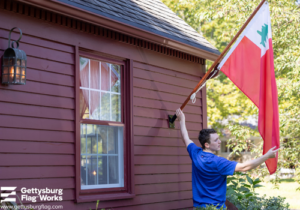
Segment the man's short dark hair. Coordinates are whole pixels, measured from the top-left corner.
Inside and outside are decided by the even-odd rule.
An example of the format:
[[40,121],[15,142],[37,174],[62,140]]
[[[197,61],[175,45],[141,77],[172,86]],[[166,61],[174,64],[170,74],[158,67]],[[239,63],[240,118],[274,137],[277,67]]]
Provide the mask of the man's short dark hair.
[[207,149],[205,147],[205,143],[209,143],[210,145],[210,134],[217,133],[214,129],[202,129],[199,134],[198,139],[200,141],[200,145],[201,144],[203,149]]

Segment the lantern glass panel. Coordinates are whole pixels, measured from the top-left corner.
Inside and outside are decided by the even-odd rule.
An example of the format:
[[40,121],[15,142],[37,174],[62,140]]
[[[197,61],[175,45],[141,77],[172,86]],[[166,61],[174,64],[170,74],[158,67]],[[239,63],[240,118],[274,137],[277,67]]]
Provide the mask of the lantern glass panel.
[[20,66],[21,64],[21,59],[17,59],[17,65]]
[[26,76],[25,75],[25,68],[22,68],[22,75]]
[[9,82],[14,82],[14,74],[10,74],[9,77]]
[[21,74],[21,68],[20,67],[16,67],[16,73],[17,75]]
[[22,76],[21,82],[24,83],[25,83],[25,76]]
[[8,82],[8,75],[3,75],[3,82],[6,83]]
[[9,72],[8,71],[8,67],[4,67],[3,70],[3,74],[8,74]]
[[21,76],[20,75],[16,75],[16,82],[19,83],[20,83],[20,80]]
[[10,66],[9,69],[9,73],[12,75],[14,75],[14,66]]
[[8,58],[4,58],[4,60],[3,65],[6,66],[8,65],[8,61],[9,59]]
[[26,60],[22,60],[21,62],[23,67],[27,66],[26,65]]
[[9,58],[8,66],[9,65],[10,66],[15,64],[15,61],[14,56],[13,58]]

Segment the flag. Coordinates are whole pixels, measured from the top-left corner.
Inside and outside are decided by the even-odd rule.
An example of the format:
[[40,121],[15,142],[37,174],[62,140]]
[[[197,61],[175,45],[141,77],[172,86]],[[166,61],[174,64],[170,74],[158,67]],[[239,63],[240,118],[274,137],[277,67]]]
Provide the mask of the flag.
[[[247,26],[220,64],[219,68],[245,95],[259,108],[258,125],[258,129],[260,134],[264,141],[263,154],[273,147],[279,148],[280,144],[279,138],[279,124],[278,101],[277,87],[276,85],[274,69],[274,63],[272,43],[271,25],[269,9],[269,4],[265,2]],[[267,167],[271,175],[277,170],[278,154],[276,158],[268,159],[266,162]]]

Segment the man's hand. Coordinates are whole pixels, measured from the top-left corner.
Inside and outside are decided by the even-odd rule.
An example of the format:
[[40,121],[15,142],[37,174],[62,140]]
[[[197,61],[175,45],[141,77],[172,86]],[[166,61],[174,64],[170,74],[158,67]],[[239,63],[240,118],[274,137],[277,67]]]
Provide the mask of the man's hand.
[[255,168],[260,165],[264,162],[268,160],[270,158],[275,158],[276,156],[276,154],[280,148],[276,150],[275,151],[276,146],[272,148],[266,153],[266,154],[256,159],[244,162],[245,163],[237,163],[235,170],[235,171],[244,172],[248,171]]
[[266,156],[269,158],[275,158],[276,156],[276,154],[280,148],[279,148],[276,150],[275,151],[276,146],[272,148],[266,153]]
[[182,112],[180,108],[176,110],[176,115],[179,121],[185,121],[185,116],[183,112]]
[[180,108],[176,110],[176,115],[180,123],[181,134],[183,139],[183,141],[187,148],[190,143],[193,143],[193,141],[189,139],[188,133],[186,128],[185,121],[185,116],[183,112],[182,112]]

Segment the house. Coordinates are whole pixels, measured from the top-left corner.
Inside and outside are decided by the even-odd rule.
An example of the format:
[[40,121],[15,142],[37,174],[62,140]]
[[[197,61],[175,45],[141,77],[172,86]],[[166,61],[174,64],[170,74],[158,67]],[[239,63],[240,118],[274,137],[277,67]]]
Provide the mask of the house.
[[[227,147],[229,138],[230,139],[235,138],[235,137],[231,135],[231,131],[227,128],[226,128],[222,130],[222,134],[220,138],[221,142],[220,152],[218,150],[217,155],[225,158],[230,160],[234,160],[240,162],[245,162],[245,161],[253,159],[258,154],[251,153],[251,149],[254,147],[259,147],[262,140],[261,137],[257,136],[245,136],[243,137],[248,139],[244,141],[248,141],[247,145],[247,149],[245,149],[238,154],[232,154],[230,153],[234,150],[231,148]],[[256,116],[249,116],[245,119],[247,120],[239,121],[238,122],[240,125],[245,126],[251,129],[257,129],[258,124],[258,120]],[[237,119],[240,117],[238,116],[233,115],[222,121],[220,121],[221,124],[225,126],[226,125],[233,119]]]
[[[16,187],[15,191],[24,205],[58,205],[67,210],[96,208],[96,202],[99,201],[98,209],[187,209],[192,207],[191,162],[185,147],[182,142],[178,122],[175,129],[168,128],[168,115],[174,114],[205,73],[205,59],[214,60],[219,56],[219,51],[158,0],[15,0],[0,0],[0,57],[7,48],[9,32],[13,27],[19,27],[23,33],[19,49],[24,50],[27,55],[26,85],[0,85],[0,187]],[[191,139],[197,140],[199,130],[207,126],[206,93],[205,87],[198,93],[196,103],[189,103],[184,110],[187,118],[187,126]],[[15,29],[12,33],[12,41],[19,38],[19,31]]]

